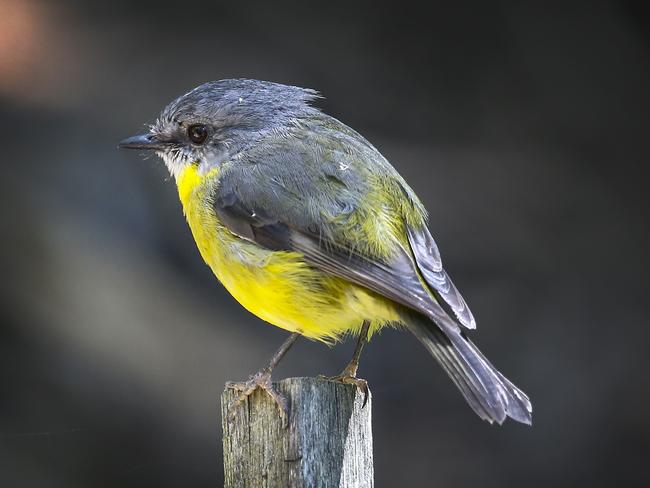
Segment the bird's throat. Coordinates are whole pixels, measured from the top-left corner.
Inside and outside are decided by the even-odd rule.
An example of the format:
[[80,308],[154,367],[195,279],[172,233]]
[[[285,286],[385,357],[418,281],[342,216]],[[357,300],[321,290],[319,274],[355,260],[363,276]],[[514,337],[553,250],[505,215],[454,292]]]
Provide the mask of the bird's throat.
[[181,171],[176,178],[177,187],[180,200],[185,210],[190,206],[193,195],[200,186],[208,180],[216,177],[219,171],[219,168],[215,168],[205,173],[200,170],[198,164],[191,164]]

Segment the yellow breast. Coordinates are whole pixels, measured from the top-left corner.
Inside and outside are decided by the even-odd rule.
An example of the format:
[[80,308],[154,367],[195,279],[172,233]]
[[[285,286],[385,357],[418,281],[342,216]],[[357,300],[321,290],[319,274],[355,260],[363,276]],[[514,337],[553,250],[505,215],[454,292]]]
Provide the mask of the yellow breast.
[[327,275],[308,265],[297,252],[269,251],[234,235],[221,224],[212,207],[213,195],[218,189],[219,170],[215,169],[202,175],[195,164],[182,171],[177,180],[178,189],[184,212],[201,255],[224,286],[241,305],[260,318],[286,330],[300,332],[307,337],[327,341],[336,340],[342,333],[358,331],[364,319],[373,320],[373,331],[386,323],[399,320],[398,314],[391,302],[344,280]]

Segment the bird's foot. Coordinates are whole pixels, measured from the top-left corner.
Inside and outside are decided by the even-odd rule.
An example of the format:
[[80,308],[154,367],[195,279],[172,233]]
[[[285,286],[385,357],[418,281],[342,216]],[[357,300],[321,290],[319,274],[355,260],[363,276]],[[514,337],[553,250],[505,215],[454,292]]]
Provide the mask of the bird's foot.
[[320,375],[320,378],[327,380],[339,382],[345,384],[351,384],[356,386],[363,395],[363,400],[362,409],[366,404],[368,399],[369,391],[368,384],[366,380],[356,377],[357,365],[349,364],[339,375],[333,376],[328,376]]
[[247,381],[239,382],[226,382],[226,388],[235,390],[240,393],[239,397],[230,404],[228,408],[228,418],[231,422],[235,418],[237,409],[244,401],[258,389],[265,391],[277,405],[281,418],[283,429],[288,425],[289,411],[288,403],[285,397],[278,390],[274,388],[271,379],[271,372],[269,368],[264,368],[250,377]]

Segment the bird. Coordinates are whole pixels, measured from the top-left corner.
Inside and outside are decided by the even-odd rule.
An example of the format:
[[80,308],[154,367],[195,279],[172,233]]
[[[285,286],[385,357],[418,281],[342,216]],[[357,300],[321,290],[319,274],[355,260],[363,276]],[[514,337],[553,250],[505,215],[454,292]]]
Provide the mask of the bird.
[[367,382],[357,376],[361,351],[372,335],[386,326],[411,331],[446,372],[474,412],[487,422],[501,424],[508,418],[531,425],[533,408],[527,395],[500,373],[470,340],[468,332],[477,327],[475,317],[444,268],[439,249],[429,229],[427,211],[411,187],[382,154],[359,133],[315,106],[321,95],[316,90],[266,81],[239,78],[205,82],[168,104],[147,132],[120,141],[119,147],[159,155],[176,184],[183,211],[202,258],[230,294],[251,314],[291,333],[266,366],[245,381],[226,384],[239,394],[229,410],[235,416],[239,405],[258,389],[266,391],[276,403],[285,424],[288,413],[287,401],[273,386],[270,374],[299,336],[332,345],[347,335],[359,336],[351,362],[333,380],[358,386],[367,395]]

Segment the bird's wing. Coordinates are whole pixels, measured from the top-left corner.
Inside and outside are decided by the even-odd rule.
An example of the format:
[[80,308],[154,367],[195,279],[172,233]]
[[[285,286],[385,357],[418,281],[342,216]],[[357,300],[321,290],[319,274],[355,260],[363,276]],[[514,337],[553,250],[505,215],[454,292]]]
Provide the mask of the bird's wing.
[[[400,219],[399,225],[388,225],[378,228],[382,218],[380,214],[388,206],[397,207],[398,203],[390,201],[396,192],[379,192],[388,198],[378,204],[373,198],[373,184],[387,179],[399,184],[403,181],[374,148],[352,133],[352,139],[298,140],[278,137],[222,169],[213,201],[214,208],[221,222],[234,234],[268,249],[294,251],[302,254],[310,264],[328,273],[356,283],[429,317],[437,323],[448,322],[448,312],[437,301],[446,302],[462,325],[472,328],[473,320],[466,305],[442,268],[437,247],[423,223],[419,228]],[[404,189],[400,187],[398,198],[405,198]],[[365,163],[369,160],[377,165],[370,167]],[[386,164],[394,174],[386,173]],[[377,180],[378,170],[384,171]]]
[[460,293],[451,280],[449,276],[443,268],[439,252],[436,244],[427,227],[423,226],[417,229],[407,225],[408,240],[419,270],[439,302],[464,326],[470,329],[476,329],[476,322],[468,306]]

